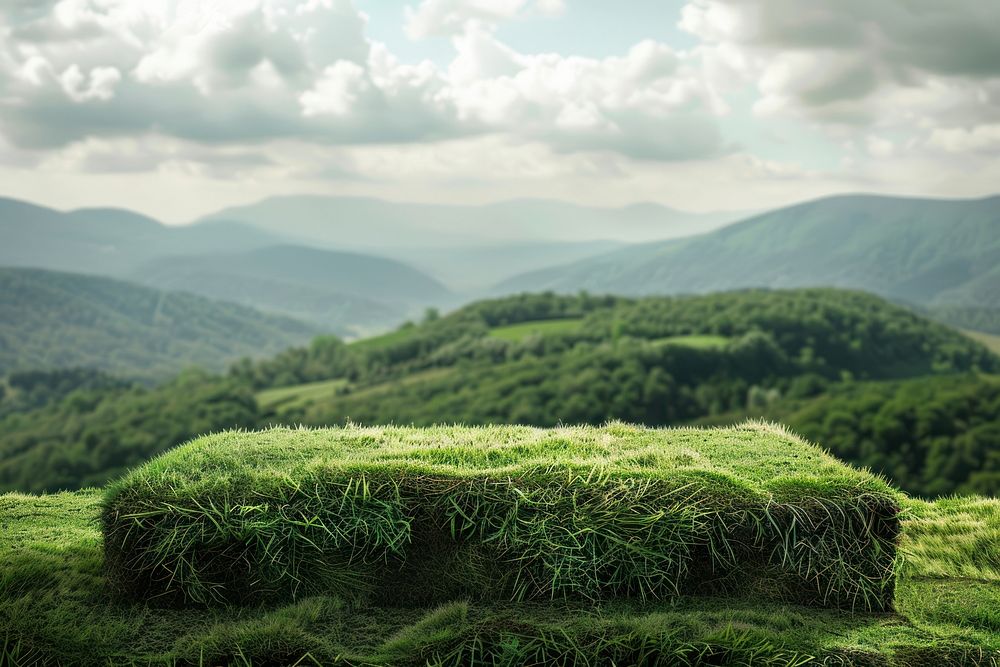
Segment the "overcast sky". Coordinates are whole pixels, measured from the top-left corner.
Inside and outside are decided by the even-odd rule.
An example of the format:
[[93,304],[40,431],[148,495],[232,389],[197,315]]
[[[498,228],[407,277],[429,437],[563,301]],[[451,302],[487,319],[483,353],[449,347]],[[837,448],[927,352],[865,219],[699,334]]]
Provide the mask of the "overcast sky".
[[64,208],[86,205],[126,206],[175,223],[226,205],[291,193],[359,194],[414,201],[479,202],[518,197],[549,197],[605,206],[648,200],[696,211],[760,209],[836,192],[863,191],[957,197],[1000,192],[1000,0],[420,0],[1,0],[0,5],[0,193]]

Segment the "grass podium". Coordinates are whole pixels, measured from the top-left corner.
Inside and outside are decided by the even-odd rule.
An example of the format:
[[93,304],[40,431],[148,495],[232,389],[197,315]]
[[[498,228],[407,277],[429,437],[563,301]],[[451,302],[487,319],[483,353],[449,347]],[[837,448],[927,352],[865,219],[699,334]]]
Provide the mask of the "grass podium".
[[867,611],[891,610],[899,523],[899,496],[874,475],[851,468],[779,428],[755,423],[718,430],[652,429],[614,423],[604,427],[540,429],[519,427],[276,429],[255,433],[231,432],[203,437],[151,461],[107,488],[101,518],[109,586],[126,597],[180,607],[301,599],[314,594],[334,594],[361,605],[403,606],[457,600],[653,600],[695,594],[734,595]]

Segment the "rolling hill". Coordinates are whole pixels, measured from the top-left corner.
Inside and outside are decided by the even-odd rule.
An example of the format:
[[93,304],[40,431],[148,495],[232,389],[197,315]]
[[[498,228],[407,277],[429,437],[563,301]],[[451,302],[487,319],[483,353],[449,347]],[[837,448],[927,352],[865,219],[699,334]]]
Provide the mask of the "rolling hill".
[[422,272],[400,262],[375,256],[288,245],[276,245],[237,253],[168,257],[153,260],[138,268],[130,277],[136,281],[162,289],[181,290],[238,303],[310,322],[341,335],[357,335],[362,332],[383,329],[421,312],[426,307],[448,305],[455,299],[445,287]]
[[134,378],[164,378],[192,364],[219,371],[236,358],[272,354],[310,339],[318,332],[312,327],[291,319],[267,315],[246,307],[183,293],[160,291],[108,278],[33,269],[0,268],[0,376],[17,370],[91,367]]
[[827,286],[864,289],[892,299],[928,306],[1000,306],[1000,197],[971,200],[935,200],[859,195],[832,197],[781,209],[699,236],[667,242],[637,245],[571,264],[521,275],[497,285],[496,293],[547,290],[570,292],[582,289],[603,293],[634,294],[701,293],[732,288]]

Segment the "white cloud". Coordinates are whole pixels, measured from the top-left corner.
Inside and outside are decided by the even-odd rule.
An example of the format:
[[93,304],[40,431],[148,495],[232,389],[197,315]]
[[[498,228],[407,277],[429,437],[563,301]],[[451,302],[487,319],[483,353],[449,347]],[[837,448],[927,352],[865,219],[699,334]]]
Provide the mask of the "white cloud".
[[452,99],[462,119],[533,140],[546,141],[561,150],[611,150],[638,157],[671,160],[718,154],[723,148],[713,116],[715,110],[711,92],[703,84],[698,68],[666,45],[649,40],[636,44],[625,56],[600,59],[552,54],[521,55],[498,41],[493,33],[478,24],[470,24],[462,35],[455,38],[456,57],[448,71],[450,85],[444,93]]
[[713,78],[726,78],[729,86],[736,75],[755,85],[759,94],[754,109],[760,114],[798,117],[844,131],[866,132],[871,127],[907,127],[915,133],[956,122],[975,124],[1000,118],[1000,3],[983,0],[955,0],[947,3],[915,2],[911,0],[816,0],[805,5],[794,0],[747,2],[743,0],[691,0],[683,9],[680,26],[705,42],[701,49],[706,59],[731,64],[708,73]]
[[[78,65],[72,64],[58,77],[65,93],[75,102],[80,103],[97,100],[108,101],[114,97],[115,87],[121,79],[121,74],[115,67],[97,67],[90,70],[89,75],[83,73]],[[28,79],[39,80],[33,76]]]
[[934,128],[928,140],[928,146],[953,154],[978,153],[1000,153],[1000,124],[986,124],[969,129],[965,128]]
[[[503,18],[558,11],[562,4],[509,0],[465,3],[427,2],[414,11],[463,16],[461,31],[452,38],[456,56],[445,69],[428,62],[404,65],[385,46],[366,39],[366,18],[347,0],[250,0],[246,2],[167,0],[138,4],[121,0],[61,0],[50,13],[20,26],[20,41],[6,53],[16,82],[1,124],[6,134],[26,147],[57,147],[89,137],[135,137],[151,131],[191,141],[226,143],[302,138],[330,144],[430,141],[487,133],[502,133],[522,140],[547,142],[560,151],[611,151],[649,159],[684,160],[725,151],[713,115],[725,110],[716,93],[705,86],[699,63],[661,43],[646,39],[620,57],[594,58],[555,54],[522,54],[500,41],[480,17]],[[60,106],[53,89],[81,105],[76,110]],[[101,102],[101,114],[84,111],[85,103]]]
[[893,142],[884,138],[873,135],[866,137],[866,145],[867,151],[872,157],[879,158],[884,158],[891,157],[895,151],[895,146]]
[[494,24],[502,21],[530,16],[558,16],[566,10],[565,0],[423,0],[417,7],[407,6],[404,11],[406,19],[405,28],[408,35],[415,40],[434,35],[454,35],[462,32],[472,23]]
[[312,116],[328,114],[341,117],[349,115],[356,104],[360,96],[371,90],[371,85],[366,76],[364,68],[357,64],[349,61],[340,61],[325,68],[321,76],[315,83],[313,87],[302,94],[299,99],[305,116]]

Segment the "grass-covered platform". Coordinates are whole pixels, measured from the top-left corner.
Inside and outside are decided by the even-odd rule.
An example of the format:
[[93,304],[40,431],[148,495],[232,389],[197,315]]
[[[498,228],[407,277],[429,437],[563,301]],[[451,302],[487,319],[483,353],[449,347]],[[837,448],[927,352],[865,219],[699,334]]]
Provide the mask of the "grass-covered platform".
[[359,428],[224,433],[198,439],[150,462],[108,488],[102,512],[106,571],[110,585],[127,598],[176,605],[292,600],[318,594],[335,595],[356,604],[423,605],[459,599],[497,601],[663,601],[687,594],[748,595],[761,599],[864,610],[892,608],[900,497],[875,476],[851,468],[779,428],[757,424],[718,430],[680,429],[659,430],[614,424],[601,428]]

